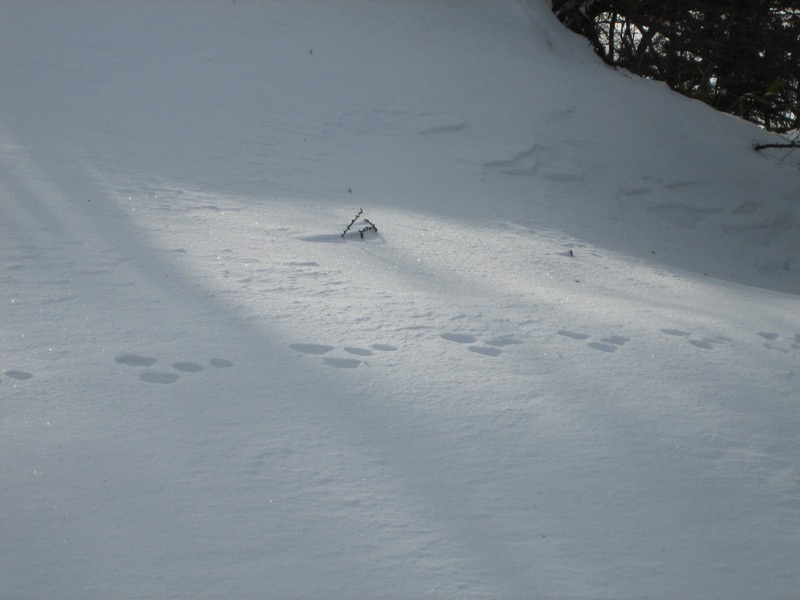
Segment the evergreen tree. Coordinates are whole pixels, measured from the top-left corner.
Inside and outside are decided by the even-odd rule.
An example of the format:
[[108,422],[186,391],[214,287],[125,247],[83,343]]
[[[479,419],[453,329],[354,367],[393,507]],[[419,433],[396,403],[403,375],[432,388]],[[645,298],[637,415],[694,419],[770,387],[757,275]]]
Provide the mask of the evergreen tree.
[[703,101],[720,110],[735,114],[775,131],[784,131],[800,127],[800,0],[675,0],[669,1],[639,0],[552,0],[553,11],[566,26],[588,38],[598,54],[610,65],[626,68],[640,75],[665,81],[675,90]]

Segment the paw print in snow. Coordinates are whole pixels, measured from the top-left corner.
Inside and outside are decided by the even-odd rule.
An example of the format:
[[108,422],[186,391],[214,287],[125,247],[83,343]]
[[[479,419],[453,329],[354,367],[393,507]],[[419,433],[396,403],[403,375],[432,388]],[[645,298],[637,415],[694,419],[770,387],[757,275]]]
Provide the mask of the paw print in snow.
[[473,344],[467,347],[469,351],[487,357],[498,357],[504,353],[501,347],[523,343],[512,337],[504,336],[493,338],[484,342],[484,346],[475,344],[478,340],[475,335],[461,333],[447,332],[440,334],[441,338],[451,342],[462,344]]
[[[157,358],[143,356],[132,354],[122,354],[115,357],[115,361],[119,364],[134,368],[144,368],[151,367],[159,362]],[[180,376],[176,373],[169,371],[155,371],[147,370],[139,374],[139,379],[144,382],[148,383],[171,384],[175,383],[179,380]],[[184,373],[198,373],[204,370],[203,366],[197,363],[189,361],[179,361],[171,364],[172,369]],[[209,360],[209,364],[215,368],[224,368],[233,366],[233,363],[224,359],[215,358]]]
[[[724,336],[715,336],[713,337],[705,337],[698,339],[688,339],[690,345],[705,350],[711,351],[715,350],[720,346],[724,345],[732,341]],[[668,328],[659,330],[665,334],[674,337],[690,338],[693,332],[677,329]]]
[[18,381],[25,381],[34,377],[34,375],[25,371],[17,370],[4,370],[4,375],[9,378],[14,379]]
[[[630,341],[629,337],[618,335],[611,335],[602,338],[598,341],[591,341],[586,344],[589,348],[608,353],[616,352],[620,347]],[[580,341],[584,341],[590,339],[591,335],[584,333],[561,329],[556,334]]]
[[[319,356],[330,353],[336,348],[330,345],[309,343],[294,343],[289,345],[289,347],[299,353],[315,356]],[[377,343],[368,348],[351,346],[347,346],[342,349],[347,353],[365,358],[373,355],[373,350],[381,352],[392,352],[397,350],[397,347],[390,345]],[[356,368],[368,362],[352,358],[340,357],[323,356],[322,360],[324,364],[335,368],[350,369]]]
[[796,350],[800,349],[800,334],[796,334],[790,339],[783,338],[780,334],[772,332],[757,332],[760,337],[767,341],[763,342],[763,347],[786,354],[790,354],[791,350]]

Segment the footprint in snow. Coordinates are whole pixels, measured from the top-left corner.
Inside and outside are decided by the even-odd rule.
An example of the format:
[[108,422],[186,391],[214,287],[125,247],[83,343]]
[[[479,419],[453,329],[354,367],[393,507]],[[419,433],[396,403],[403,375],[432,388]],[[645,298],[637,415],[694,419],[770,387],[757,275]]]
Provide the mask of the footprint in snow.
[[589,342],[587,345],[591,348],[608,353],[615,352],[620,347],[631,340],[629,337],[615,335],[601,338],[599,342]]
[[[698,339],[689,339],[689,344],[700,349],[712,351],[717,349],[717,347],[731,342],[731,339],[723,336],[716,336],[712,337],[705,337]],[[692,332],[678,329],[667,328],[659,330],[663,333],[670,336],[688,338],[692,335]]]
[[517,344],[521,344],[522,342],[510,336],[502,336],[490,339],[485,341],[485,345],[474,345],[479,340],[474,336],[470,334],[447,332],[439,335],[440,337],[448,341],[461,344],[472,344],[467,348],[471,352],[490,357],[497,357],[504,353],[501,347]]
[[3,372],[6,376],[19,381],[25,381],[35,376],[30,373],[24,371],[16,370],[7,370]]
[[571,338],[577,340],[585,340],[591,337],[589,334],[574,332],[567,330],[562,329],[557,332],[560,335]]
[[[149,367],[154,365],[158,362],[155,358],[132,354],[123,354],[118,356],[114,359],[117,363],[132,367]],[[179,377],[177,374],[166,372],[157,372],[147,371],[139,375],[139,379],[145,382],[150,383],[170,384],[176,382]]]
[[203,370],[202,366],[196,363],[190,362],[177,362],[172,364],[173,368],[179,371],[189,373],[194,373],[199,372]]
[[718,346],[724,345],[732,341],[728,338],[720,336],[716,336],[714,337],[704,337],[701,339],[690,339],[689,343],[694,346],[706,350],[716,350]]
[[228,368],[234,366],[233,363],[224,359],[214,358],[209,360],[212,367],[217,368]]
[[521,341],[509,336],[502,336],[500,337],[494,338],[486,341],[485,343],[491,346],[500,347],[505,347],[503,346],[522,344]]
[[601,342],[590,342],[586,345],[593,349],[598,350],[604,352],[611,353],[615,352],[618,348],[614,345]]
[[603,343],[619,346],[621,346],[631,340],[625,336],[613,335],[611,336],[604,337],[599,340]]
[[778,333],[758,331],[759,336],[766,340],[763,344],[764,347],[786,354],[790,353],[792,349],[796,350],[800,349],[800,334],[796,334],[788,341],[784,339]]
[[[608,353],[616,352],[621,346],[630,341],[629,337],[618,335],[603,336],[599,341],[592,341],[587,343],[587,346],[592,349]],[[562,329],[557,332],[559,335],[580,341],[584,341],[592,338],[589,334]]]
[[350,354],[361,356],[370,356],[373,354],[370,349],[354,347],[344,347],[344,351]]
[[[368,348],[351,346],[347,346],[343,348],[345,352],[352,355],[364,357],[373,356],[373,350],[381,352],[392,352],[397,350],[397,347],[386,344],[377,343]],[[334,346],[322,344],[296,343],[288,345],[291,349],[304,354],[320,356],[328,353],[334,350]],[[356,368],[362,364],[369,364],[365,362],[357,359],[325,356],[321,359],[326,365],[337,368],[348,369]]]
[[126,365],[132,367],[148,367],[157,363],[157,359],[149,357],[147,357],[131,354],[123,354],[118,356],[114,359],[117,363]]
[[389,352],[396,351],[398,348],[394,346],[385,344],[381,344],[377,343],[379,344],[373,344],[371,347],[376,350],[380,351]]
[[687,337],[691,335],[691,332],[681,330],[677,329],[661,329],[661,332],[667,335],[678,337]]
[[[150,367],[154,365],[159,361],[156,358],[127,353],[119,355],[113,359],[119,364],[125,365],[133,368]],[[149,383],[170,384],[177,382],[180,376],[175,373],[167,371],[146,371],[139,374],[139,380]],[[170,364],[173,369],[182,373],[197,373],[203,371],[204,367],[196,362],[186,361],[180,361]],[[234,366],[232,362],[224,359],[214,358],[208,361],[211,366],[215,368],[225,368]]]
[[289,346],[292,350],[306,354],[317,355],[322,355],[334,350],[333,346],[317,344],[296,343]]
[[444,339],[452,342],[464,344],[477,342],[477,337],[468,334],[454,333],[444,333],[439,335]]

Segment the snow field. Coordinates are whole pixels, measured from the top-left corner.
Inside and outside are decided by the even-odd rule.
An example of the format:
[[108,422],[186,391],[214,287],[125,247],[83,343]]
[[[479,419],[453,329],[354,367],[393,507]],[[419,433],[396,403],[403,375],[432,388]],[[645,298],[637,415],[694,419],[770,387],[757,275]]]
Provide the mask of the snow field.
[[[581,42],[561,29],[542,3],[238,2],[29,4],[0,6],[4,85],[0,94],[0,300],[2,323],[0,391],[0,576],[6,597],[570,597],[790,597],[798,584],[797,367],[800,344],[797,297],[796,170],[784,159],[753,154],[748,145],[767,134],[647,83],[601,68]],[[360,207],[380,232],[340,236]]]

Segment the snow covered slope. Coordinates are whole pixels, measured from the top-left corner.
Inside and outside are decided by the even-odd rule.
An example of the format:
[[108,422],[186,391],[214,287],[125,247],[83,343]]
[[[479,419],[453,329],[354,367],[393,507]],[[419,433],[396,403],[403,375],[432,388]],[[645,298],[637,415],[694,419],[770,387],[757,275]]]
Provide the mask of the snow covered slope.
[[[772,136],[649,82],[604,68],[582,41],[558,25],[543,1],[148,1],[0,2],[0,596],[10,598],[372,598],[376,597],[553,598],[790,598],[800,586],[799,422],[800,262],[797,155],[755,154],[750,145]],[[361,207],[364,211],[346,236],[341,235]]]

